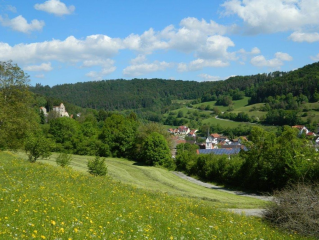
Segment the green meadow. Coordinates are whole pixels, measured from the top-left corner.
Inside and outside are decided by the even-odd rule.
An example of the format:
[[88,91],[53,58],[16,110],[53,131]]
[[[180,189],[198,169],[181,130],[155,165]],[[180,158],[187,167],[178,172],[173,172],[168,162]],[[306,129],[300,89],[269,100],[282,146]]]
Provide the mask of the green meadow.
[[[240,208],[244,209],[259,208],[263,208],[267,204],[263,201],[249,197],[244,197],[211,189],[206,188],[182,179],[166,169],[162,168],[147,166],[142,166],[135,162],[124,159],[106,158],[106,162],[108,169],[108,175],[114,180],[125,184],[129,184],[135,187],[165,193],[172,195],[188,197],[199,200],[204,200],[215,207],[222,208]],[[87,174],[87,163],[88,159],[92,159],[95,157],[89,156],[85,156],[73,155],[73,160],[70,166],[74,169]],[[59,155],[55,153],[48,159],[38,161],[44,163],[47,163],[56,166],[55,158]],[[18,156],[26,160],[27,156],[22,152],[17,152]]]
[[[204,201],[187,197],[174,196],[160,191],[151,191],[127,184],[123,184],[111,177],[96,177],[68,168],[64,168],[41,163],[32,163],[19,159],[13,154],[6,152],[1,152],[0,175],[0,239],[137,239],[301,239],[296,233],[284,233],[265,224],[261,219],[254,217],[247,217],[220,210]],[[111,165],[109,165],[110,175],[112,175]],[[77,169],[83,169],[79,165]]]

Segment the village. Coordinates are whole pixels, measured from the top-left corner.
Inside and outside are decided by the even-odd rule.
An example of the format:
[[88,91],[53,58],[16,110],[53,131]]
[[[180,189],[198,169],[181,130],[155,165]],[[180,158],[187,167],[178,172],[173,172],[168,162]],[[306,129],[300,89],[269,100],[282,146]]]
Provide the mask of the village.
[[[195,139],[191,142],[194,144],[197,144],[199,147],[196,154],[202,154],[229,155],[227,156],[238,154],[242,150],[246,151],[248,150],[245,145],[245,142],[248,142],[248,138],[245,136],[241,136],[237,138],[231,140],[226,136],[221,135],[223,134],[214,133],[210,134],[208,130],[207,135],[205,142],[197,142],[196,139],[201,139],[195,134],[199,131],[196,129],[191,129],[186,126],[179,126],[178,128],[174,129],[171,128],[167,131],[172,134],[175,143],[174,145],[174,149],[172,152],[172,157],[175,158],[176,152],[176,146],[182,143],[186,143],[186,137]],[[310,131],[303,125],[296,125],[291,127],[299,130],[299,137],[303,134],[307,137],[315,140],[313,144],[317,152],[319,148],[319,142],[318,131],[316,135],[316,133]],[[319,131],[319,128],[316,130]]]

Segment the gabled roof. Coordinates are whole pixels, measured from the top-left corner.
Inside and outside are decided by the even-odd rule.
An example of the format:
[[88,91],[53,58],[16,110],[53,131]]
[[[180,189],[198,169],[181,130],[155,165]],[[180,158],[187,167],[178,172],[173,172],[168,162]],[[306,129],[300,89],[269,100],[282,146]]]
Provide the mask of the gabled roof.
[[213,136],[211,137],[218,138],[222,136],[216,133],[214,133],[210,135]]
[[296,128],[300,130],[306,127],[303,125],[294,125],[296,126],[292,126],[292,128]]
[[316,136],[316,134],[312,132],[309,132],[305,135],[310,136]]

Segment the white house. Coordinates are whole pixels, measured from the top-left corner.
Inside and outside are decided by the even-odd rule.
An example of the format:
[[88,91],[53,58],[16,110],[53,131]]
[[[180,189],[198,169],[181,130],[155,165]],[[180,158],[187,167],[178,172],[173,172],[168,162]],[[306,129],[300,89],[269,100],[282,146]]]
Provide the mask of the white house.
[[68,111],[67,113],[65,107],[63,103],[62,102],[59,106],[55,106],[53,107],[53,111],[57,112],[58,113],[60,117],[69,117]]

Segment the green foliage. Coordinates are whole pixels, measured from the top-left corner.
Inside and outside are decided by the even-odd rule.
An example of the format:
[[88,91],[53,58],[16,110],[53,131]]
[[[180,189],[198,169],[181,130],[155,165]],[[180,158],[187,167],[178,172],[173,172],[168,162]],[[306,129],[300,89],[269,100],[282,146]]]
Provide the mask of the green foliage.
[[134,149],[135,140],[136,136],[136,130],[138,126],[138,122],[133,119],[124,117],[123,115],[117,114],[113,114],[105,120],[101,133],[99,135],[99,139],[105,144],[109,147],[112,156],[119,157],[124,157],[128,158],[132,157],[131,154]]
[[231,105],[232,104],[232,100],[230,96],[224,95],[219,95],[217,99],[216,105],[227,106]]
[[289,126],[285,126],[282,132],[278,132],[278,136],[274,133],[268,132],[259,127],[253,128],[249,137],[250,142],[246,142],[245,145],[249,151],[241,151],[239,156],[231,156],[231,160],[226,156],[221,156],[210,154],[196,155],[193,149],[186,147],[187,145],[179,145],[176,160],[177,169],[209,181],[214,181],[225,184],[242,187],[259,191],[271,191],[282,188],[297,181],[319,181],[319,158],[313,147],[309,145],[308,140],[304,139],[298,137],[298,132]]
[[39,118],[38,112],[32,108],[34,99],[31,92],[28,90],[29,80],[29,76],[17,65],[12,63],[11,61],[5,62],[0,61],[0,134],[0,149],[17,149],[21,148],[28,133],[33,132],[38,128]]
[[98,156],[97,156],[93,159],[89,160],[87,164],[88,170],[89,173],[95,176],[105,176],[107,173],[107,167],[105,162],[105,158],[101,158]]
[[60,153],[58,157],[57,156],[56,161],[57,165],[62,166],[60,167],[65,167],[70,165],[72,161],[72,155],[70,154],[64,153]]
[[35,162],[39,157],[46,158],[50,156],[51,154],[52,145],[49,139],[45,138],[42,133],[39,133],[35,134],[30,134],[26,137],[25,141],[24,148],[28,156],[30,162]]
[[142,144],[141,151],[141,157],[144,162],[149,165],[158,165],[163,166],[170,169],[174,169],[174,163],[171,157],[171,155],[169,147],[166,140],[165,140],[164,136],[156,132],[153,132],[146,137]]

